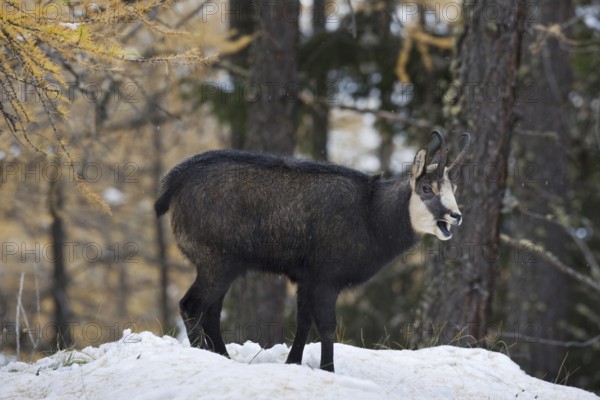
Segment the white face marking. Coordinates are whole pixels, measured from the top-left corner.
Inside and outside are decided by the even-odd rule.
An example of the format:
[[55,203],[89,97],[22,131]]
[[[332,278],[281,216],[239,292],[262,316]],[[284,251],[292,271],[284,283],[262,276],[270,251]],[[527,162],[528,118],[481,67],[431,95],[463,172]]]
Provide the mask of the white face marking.
[[409,213],[411,221],[411,224],[415,232],[419,234],[427,233],[437,235],[434,228],[437,228],[435,219],[421,198],[413,192],[409,201]]
[[[444,179],[442,184],[440,188],[440,199],[443,206],[444,206],[452,212],[461,214],[460,213],[454,194],[453,188],[448,176],[447,167],[444,172]],[[454,219],[448,215],[446,217],[447,222],[454,224]],[[462,219],[460,219],[457,225],[459,225],[462,223]]]
[[[451,225],[460,225],[462,219],[456,219],[447,214],[440,216],[441,219],[436,218],[430,211],[425,203],[418,194],[414,193],[414,186],[416,182],[412,181],[413,192],[409,201],[409,213],[411,220],[411,224],[415,232],[422,234],[428,233],[434,235],[439,239],[444,241],[450,239],[452,235],[448,236],[442,231],[438,225],[438,221],[446,221],[446,229],[450,230]],[[454,194],[453,188],[448,176],[447,169],[444,172],[444,178],[440,186],[436,185],[437,190],[437,194],[442,205],[452,213],[460,213]],[[436,165],[431,165],[426,168],[428,172],[435,170]]]

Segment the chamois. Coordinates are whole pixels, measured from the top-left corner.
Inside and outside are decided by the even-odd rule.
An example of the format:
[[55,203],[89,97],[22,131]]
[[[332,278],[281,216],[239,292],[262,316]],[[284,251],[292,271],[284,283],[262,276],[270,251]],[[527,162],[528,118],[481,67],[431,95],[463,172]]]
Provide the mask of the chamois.
[[178,304],[191,344],[227,355],[220,329],[220,315],[224,297],[233,280],[251,270],[287,275],[297,286],[297,331],[286,362],[300,364],[309,331],[314,321],[321,341],[321,369],[334,371],[333,345],[336,327],[335,304],[341,290],[364,282],[416,243],[424,233],[432,234],[441,240],[451,239],[451,226],[461,225],[462,217],[454,197],[455,185],[448,179],[464,158],[470,142],[470,135],[465,132],[466,142],[461,152],[450,166],[446,168],[447,148],[443,135],[434,130],[439,142],[439,152],[433,157],[431,166],[426,163],[427,149],[417,151],[410,173],[397,180],[387,180],[338,165],[231,150],[211,151],[190,157],[173,168],[161,181],[160,196],[154,206],[158,218],[170,209],[173,234],[181,251],[197,268],[197,278]]

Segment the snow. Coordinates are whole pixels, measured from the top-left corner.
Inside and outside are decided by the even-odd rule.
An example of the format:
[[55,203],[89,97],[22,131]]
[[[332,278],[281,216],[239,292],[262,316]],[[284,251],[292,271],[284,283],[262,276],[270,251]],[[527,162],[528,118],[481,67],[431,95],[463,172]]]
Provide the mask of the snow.
[[585,6],[578,6],[575,11],[577,16],[581,18],[582,16],[586,26],[591,29],[598,31],[600,31],[600,5],[596,4]]
[[335,374],[319,370],[320,346],[317,342],[306,346],[302,366],[284,364],[288,351],[287,345],[278,345],[266,350],[251,342],[227,345],[232,360],[210,352],[190,347],[169,336],[159,337],[149,332],[133,333],[127,329],[119,341],[77,351],[62,351],[33,363],[12,361],[0,368],[0,399],[125,399],[187,399],[198,398],[221,399],[312,399],[545,399],[600,399],[593,394],[579,389],[553,384],[528,376],[505,355],[480,349],[466,349],[448,346],[442,346],[414,351],[404,350],[369,350],[341,344],[335,344]]
[[78,29],[80,25],[79,23],[74,23],[63,22],[59,23],[59,25],[72,30],[76,30]]
[[103,193],[103,198],[109,205],[114,206],[118,206],[123,205],[126,201],[125,194],[117,188],[112,187],[108,187]]

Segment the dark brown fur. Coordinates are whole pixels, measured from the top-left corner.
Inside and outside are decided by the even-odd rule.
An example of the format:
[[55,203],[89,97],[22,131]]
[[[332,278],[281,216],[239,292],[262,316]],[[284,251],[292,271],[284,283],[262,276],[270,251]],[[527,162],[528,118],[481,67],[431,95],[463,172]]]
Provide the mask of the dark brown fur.
[[[321,339],[321,368],[333,371],[333,345],[336,325],[335,305],[339,292],[343,289],[364,282],[413,245],[420,237],[412,228],[408,205],[412,192],[409,178],[389,181],[331,164],[236,151],[213,151],[191,157],[174,167],[162,180],[161,194],[154,207],[158,217],[172,210],[171,224],[178,246],[197,269],[197,278],[180,302],[180,309],[191,344],[227,355],[220,331],[220,316],[223,299],[232,281],[251,269],[285,275],[297,284],[297,331],[287,362],[300,364],[308,333],[314,321]],[[434,179],[428,172],[418,179]]]

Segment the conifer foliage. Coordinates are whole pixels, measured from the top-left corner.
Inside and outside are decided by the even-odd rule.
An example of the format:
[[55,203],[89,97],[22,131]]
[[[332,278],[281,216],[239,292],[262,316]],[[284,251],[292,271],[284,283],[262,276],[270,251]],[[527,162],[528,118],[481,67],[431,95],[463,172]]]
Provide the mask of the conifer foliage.
[[[0,128],[0,132],[7,128],[17,141],[26,143],[37,151],[44,153],[45,141],[57,145],[70,157],[62,134],[56,125],[56,119],[67,117],[69,100],[65,94],[69,89],[64,76],[65,72],[81,67],[96,70],[119,68],[119,62],[185,63],[192,64],[204,61],[194,49],[182,54],[164,56],[153,58],[144,58],[134,50],[125,48],[117,39],[115,28],[133,21],[140,22],[148,29],[163,35],[183,34],[156,24],[150,16],[170,2],[142,1],[133,3],[116,0],[86,1],[22,1],[8,0],[1,3],[0,14],[0,84],[2,92],[0,111],[6,126]],[[45,116],[50,128],[50,136],[40,140],[33,138],[44,134],[38,131],[34,134],[27,129],[39,111]]]

